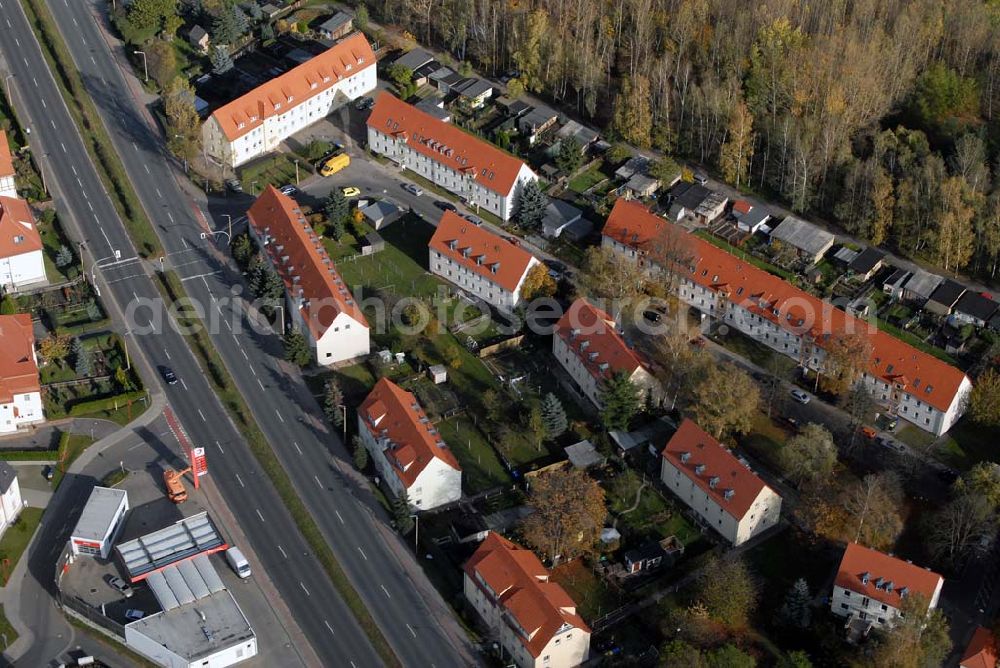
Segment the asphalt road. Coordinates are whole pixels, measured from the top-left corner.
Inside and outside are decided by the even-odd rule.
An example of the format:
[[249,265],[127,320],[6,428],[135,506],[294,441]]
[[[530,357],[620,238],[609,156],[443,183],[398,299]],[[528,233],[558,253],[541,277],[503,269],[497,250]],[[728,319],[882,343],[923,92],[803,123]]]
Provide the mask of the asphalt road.
[[[342,566],[402,662],[417,666],[454,666],[475,662],[463,633],[400,539],[387,528],[387,519],[362,479],[354,478],[349,456],[336,434],[328,433],[316,402],[298,374],[290,375],[281,359],[281,339],[273,333],[253,333],[238,301],[226,302],[241,280],[211,239],[200,238],[207,222],[180,188],[150,116],[138,105],[99,27],[94,3],[51,0],[49,5],[93,99],[98,106],[131,179],[165,246],[167,264],[182,276],[188,293],[217,323],[210,333],[235,381]],[[163,333],[135,337],[154,364],[170,364],[182,381],[167,389],[169,400],[196,443],[209,447],[208,467],[284,598],[325,663],[371,665],[377,662],[369,643],[308,552],[287,513],[255,467],[256,462],[233,429],[180,337],[167,328]],[[74,128],[65,113],[55,113],[56,90],[44,93],[54,103],[40,105],[46,82],[23,86],[46,68],[36,48],[10,48],[11,57],[38,58],[33,66],[20,68],[14,63],[16,103],[27,108],[33,119],[46,119],[32,137],[43,136],[42,153],[64,153],[49,163],[68,200],[59,208],[76,212],[87,231],[92,257],[113,256],[112,248],[123,249],[122,257],[135,255],[92,171],[92,185],[73,183],[88,167]],[[102,269],[100,280],[122,305],[156,294],[155,288],[139,269],[138,262]],[[23,22],[20,8],[5,0],[1,13]],[[104,210],[95,217],[81,215],[99,200]],[[71,161],[61,149],[63,142],[74,155]],[[139,312],[135,324],[143,326],[145,313]]]
[[[182,337],[168,326],[153,334],[134,337],[146,359],[171,365],[185,383],[166,388],[167,398],[195,441],[209,448],[209,469],[266,570],[325,665],[375,666],[381,663],[354,618],[311,553],[272,485],[256,468],[256,461],[219,403]],[[56,204],[64,221],[69,221],[75,237],[84,239],[91,264],[96,259],[110,266],[103,276],[127,276],[127,280],[108,279],[102,294],[113,310],[143,299],[156,304],[160,293],[135,259],[136,253],[85,149],[19,4],[12,0],[0,2],[0,26],[7,25],[0,47],[9,72],[13,103],[24,123],[33,129],[29,138],[34,155],[39,156],[48,186],[55,192]],[[154,220],[169,222],[168,237],[178,254],[169,257],[181,266],[183,257],[208,257],[192,217],[182,211],[182,198],[174,196],[170,203],[174,208],[150,207]],[[128,141],[144,141],[146,155],[129,165],[133,171],[150,164],[160,170],[160,183],[171,181],[157,147],[146,134]],[[73,29],[69,31],[84,48],[98,47],[95,37]],[[30,571],[44,587],[51,587],[52,571]],[[206,268],[198,264],[178,267],[181,276],[194,276]],[[149,313],[139,312],[133,320],[133,326],[149,325]],[[153,374],[140,355],[134,357],[149,379]],[[43,620],[39,621],[39,637],[47,636]],[[120,263],[110,267],[116,251],[121,253]],[[101,87],[100,77],[88,83]],[[96,56],[107,52],[95,48]]]

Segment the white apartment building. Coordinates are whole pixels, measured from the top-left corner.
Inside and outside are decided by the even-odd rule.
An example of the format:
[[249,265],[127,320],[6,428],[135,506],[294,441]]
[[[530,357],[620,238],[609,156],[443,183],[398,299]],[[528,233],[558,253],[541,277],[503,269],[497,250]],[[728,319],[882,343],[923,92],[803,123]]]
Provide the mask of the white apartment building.
[[662,387],[649,371],[638,353],[629,347],[618,332],[616,323],[610,315],[594,306],[583,297],[575,301],[559,320],[553,333],[553,354],[562,367],[566,370],[580,389],[598,408],[602,408],[601,395],[606,381],[618,373],[624,373],[640,391],[644,401],[648,395],[655,404],[662,400]]
[[779,522],[782,498],[727,449],[690,419],[685,419],[663,450],[661,465],[661,481],[708,525],[734,546],[738,546]]
[[248,227],[251,235],[285,284],[286,298],[285,311],[289,319],[288,325],[298,328],[310,343],[318,365],[329,365],[364,356],[370,353],[370,333],[367,320],[326,252],[321,241],[306,220],[297,202],[269,185],[248,210]]
[[575,603],[562,587],[550,579],[550,574],[534,553],[507,540],[495,532],[489,532],[480,546],[464,567],[464,595],[505,651],[509,659],[520,668],[569,668],[583,664],[589,657],[591,630],[577,612]]
[[0,286],[3,290],[16,293],[20,288],[47,284],[43,253],[43,244],[30,208],[25,200],[0,196]]
[[414,172],[462,198],[470,206],[481,207],[506,221],[512,216],[522,183],[537,180],[535,173],[521,160],[482,140],[428,114],[383,91],[379,95],[367,122],[369,150],[388,158],[401,167]]
[[929,611],[937,607],[944,580],[939,574],[906,561],[854,543],[848,543],[836,576],[831,599],[832,612],[859,624],[864,634],[871,628],[891,627],[906,597],[919,594],[927,601]]
[[40,383],[31,318],[28,314],[0,315],[0,433],[10,433],[27,426],[45,421],[40,390]]
[[511,311],[521,300],[521,288],[529,272],[539,261],[531,253],[504,238],[470,222],[450,211],[445,211],[429,243],[429,265],[431,272],[447,280],[473,296],[483,300],[503,311]]
[[381,378],[357,410],[358,431],[362,441],[381,476],[397,496],[405,492],[411,509],[417,511],[426,510],[457,501],[461,498],[461,466],[423,410],[415,396],[386,378]]
[[15,178],[16,173],[6,131],[0,130],[0,197],[17,198]]
[[[936,435],[945,433],[963,413],[972,384],[962,371],[931,355],[915,348],[879,329],[694,235],[686,235],[685,266],[675,267],[677,296],[709,322],[720,322],[798,361],[801,367],[813,373],[826,371],[824,345],[833,337],[861,335],[866,339],[871,351],[871,363],[860,379],[873,397],[887,412]],[[602,245],[642,262],[647,262],[648,252],[669,224],[640,205],[618,200],[603,232]]]
[[366,38],[359,32],[332,46],[325,52],[292,69],[218,109],[204,122],[202,129],[203,145],[210,156],[227,166],[233,168],[272,151],[286,138],[324,118],[335,109],[374,90],[377,84],[375,56]]
[[6,461],[0,460],[0,537],[4,532],[18,518],[24,506],[20,493],[19,484],[15,470]]

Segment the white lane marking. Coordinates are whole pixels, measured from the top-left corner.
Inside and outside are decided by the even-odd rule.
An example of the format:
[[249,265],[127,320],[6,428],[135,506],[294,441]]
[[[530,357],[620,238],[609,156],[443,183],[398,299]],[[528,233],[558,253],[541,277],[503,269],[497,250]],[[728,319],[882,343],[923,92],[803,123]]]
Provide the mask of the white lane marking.
[[50,124],[54,131],[56,128],[56,124],[55,126],[54,120],[50,119]]
[[343,523],[344,525],[344,521],[338,510],[335,509],[335,513],[342,525]]
[[225,452],[220,443],[216,439],[215,443],[219,449],[222,454],[225,454]]
[[12,29],[12,25],[9,19],[10,18],[6,19],[6,23],[8,27]]
[[302,589],[307,595],[307,596],[311,596],[310,592],[309,591],[301,581],[299,581],[299,585]]
[[364,559],[367,561],[367,557],[361,547],[359,545],[358,549]]
[[239,474],[235,474],[235,476],[241,487],[245,488],[245,486]]
[[321,482],[318,478],[318,476],[314,475],[314,479],[318,486],[322,489],[323,486]]
[[168,211],[167,214],[169,220],[173,223],[175,222],[173,217],[170,211]]
[[47,109],[47,104],[44,98],[40,98],[40,102],[41,102],[44,109]]
[[283,423],[285,422],[279,411],[276,409],[275,408],[275,412],[281,422]]
[[406,626],[409,631],[414,638],[418,637],[414,629],[407,623]]
[[259,378],[258,377],[257,382],[263,392],[265,389],[265,388]]
[[137,146],[135,142],[132,142],[133,149],[137,152],[138,152],[138,150]]
[[256,513],[262,522],[264,522],[265,521],[259,509],[255,509]]
[[282,556],[287,559],[289,557],[288,556],[280,544],[277,547]]
[[255,377],[257,376],[256,372],[253,366],[251,366],[249,367],[252,373]]
[[38,87],[37,79],[34,77],[32,77],[33,83],[35,88],[39,88]]
[[297,442],[293,441],[293,444],[300,455],[304,454],[303,453],[300,447]]
[[186,383],[182,377],[181,379],[181,383],[185,390],[186,392],[188,389]]
[[334,631],[330,624],[329,624],[327,620],[324,620],[324,624],[333,635]]
[[391,596],[385,586],[380,584],[380,587],[383,591],[387,597],[387,598],[391,598]]
[[248,360],[248,357],[245,351],[241,347],[241,352],[246,360]]
[[150,170],[148,164],[144,164],[144,168],[148,175],[149,173],[150,175]]
[[88,199],[87,204],[89,209],[92,213],[94,210],[92,204],[91,204]]
[[[108,244],[109,248],[114,248],[102,226],[100,226],[100,222],[97,218],[95,213],[95,220],[97,220],[99,226],[107,244]],[[83,187],[81,182],[80,184],[81,188]],[[78,180],[79,183],[79,179]]]
[[202,412],[200,408],[198,410],[198,414],[199,414],[203,421],[203,422],[207,422],[207,420]]
[[137,448],[141,447],[146,444],[143,442],[141,442],[137,444],[132,446],[126,450],[131,451]]
[[79,25],[76,18],[74,17],[72,17],[73,22],[75,26],[79,27]]
[[75,165],[71,164],[71,169],[74,175],[74,176],[78,176],[78,173],[76,169],[75,170]]
[[169,352],[166,350],[164,350],[164,352],[168,360],[171,359]]
[[90,56],[90,60],[92,61],[92,64],[96,66],[96,61],[93,56]]
[[60,142],[60,145],[64,153],[67,153],[67,150],[64,143]]
[[189,247],[187,242],[185,238],[182,237],[182,244],[186,250],[187,249],[190,248]]
[[[225,325],[228,330],[232,331],[231,325],[229,324],[228,320],[226,320],[224,319],[223,321]],[[220,308],[220,314],[224,315],[221,310]]]
[[155,189],[158,197],[161,198],[162,198],[162,195],[158,188]]

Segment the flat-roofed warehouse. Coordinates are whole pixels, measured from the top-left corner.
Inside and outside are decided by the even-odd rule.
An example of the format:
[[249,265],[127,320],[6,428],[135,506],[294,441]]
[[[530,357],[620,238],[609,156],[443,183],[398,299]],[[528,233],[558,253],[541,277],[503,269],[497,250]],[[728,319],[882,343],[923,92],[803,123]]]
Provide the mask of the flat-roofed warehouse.
[[129,509],[127,493],[123,490],[97,486],[93,488],[70,539],[71,548],[74,555],[82,555],[97,556],[106,559],[110,553],[113,543],[124,523],[125,514]]

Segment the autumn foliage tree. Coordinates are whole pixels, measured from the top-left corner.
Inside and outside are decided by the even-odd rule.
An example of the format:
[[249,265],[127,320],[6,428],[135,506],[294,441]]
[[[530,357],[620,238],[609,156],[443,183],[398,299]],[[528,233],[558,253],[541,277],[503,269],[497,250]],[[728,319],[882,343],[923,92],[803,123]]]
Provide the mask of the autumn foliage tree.
[[520,525],[526,542],[550,559],[569,558],[594,551],[607,514],[603,490],[597,482],[583,471],[576,469],[555,469],[541,472],[531,478],[526,505],[534,510]]
[[57,362],[61,362],[69,355],[70,351],[71,340],[68,336],[56,334],[52,334],[41,340],[39,346],[39,352],[43,360],[48,363]]
[[760,403],[759,389],[748,374],[729,362],[723,362],[715,365],[708,365],[702,376],[692,388],[690,411],[694,420],[707,432],[720,439],[730,435],[747,433],[751,428]]
[[806,425],[800,432],[789,439],[781,450],[779,457],[787,476],[797,484],[813,482],[831,476],[837,462],[837,450],[830,432],[822,425],[811,423]]
[[901,615],[897,617],[892,628],[883,632],[878,637],[871,665],[887,668],[922,668],[926,666],[942,666],[951,648],[948,622],[940,609],[928,610],[929,601],[922,593],[912,593],[903,599],[900,608]]
[[824,346],[825,355],[819,381],[824,390],[836,395],[845,395],[868,368],[872,357],[872,346],[867,336],[862,333],[833,334]]
[[533,266],[528,272],[521,287],[521,299],[525,301],[529,301],[536,298],[553,296],[556,292],[557,288],[555,281],[551,276],[546,265],[539,263]]
[[969,413],[973,420],[982,425],[995,428],[1000,426],[1000,372],[991,367],[977,378],[972,390],[969,400]]

